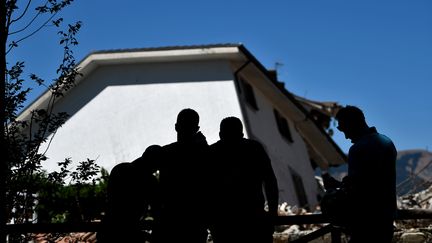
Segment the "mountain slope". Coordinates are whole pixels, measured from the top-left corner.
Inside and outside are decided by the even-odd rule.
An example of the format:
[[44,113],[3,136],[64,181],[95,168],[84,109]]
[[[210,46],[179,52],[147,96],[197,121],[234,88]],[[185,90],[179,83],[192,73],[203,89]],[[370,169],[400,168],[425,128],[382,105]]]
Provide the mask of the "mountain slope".
[[415,193],[425,189],[432,185],[432,153],[428,151],[424,150],[406,150],[398,152],[397,163],[396,170],[397,168],[397,185],[398,195],[403,195],[409,193]]

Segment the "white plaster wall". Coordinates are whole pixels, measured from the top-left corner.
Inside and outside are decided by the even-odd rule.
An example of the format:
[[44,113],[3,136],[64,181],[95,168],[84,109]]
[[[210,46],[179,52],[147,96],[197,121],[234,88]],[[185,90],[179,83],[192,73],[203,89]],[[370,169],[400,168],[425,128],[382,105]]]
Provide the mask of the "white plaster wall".
[[66,111],[72,116],[56,133],[47,154],[49,160],[43,165],[48,171],[56,170],[56,162],[61,161],[66,157],[71,157],[74,162],[78,162],[87,158],[96,159],[98,164],[110,171],[115,164],[126,161],[131,161],[139,157],[147,146],[154,144],[164,145],[175,141],[176,137],[174,126],[178,112],[184,108],[194,108],[200,115],[200,129],[207,138],[208,143],[212,143],[218,141],[219,123],[225,116],[233,116],[242,117],[232,75],[227,63],[223,62],[208,62],[192,63],[179,63],[139,64],[123,66],[108,66],[97,69],[62,99],[57,105],[57,111]]
[[201,116],[200,128],[210,144],[218,141],[219,124],[222,119],[228,116],[237,116],[246,124],[250,124],[250,130],[265,146],[271,158],[278,181],[281,199],[293,205],[298,202],[289,172],[288,165],[302,176],[309,203],[314,204],[316,188],[306,149],[302,139],[290,123],[291,132],[295,142],[291,144],[281,137],[274,119],[273,108],[263,94],[254,89],[260,110],[255,112],[246,107],[246,113],[249,123],[245,123],[233,81],[233,74],[228,62],[222,61],[199,62],[147,63],[99,67],[89,75],[56,104],[57,111],[66,111],[72,116],[56,133],[47,154],[49,160],[43,165],[49,172],[57,169],[56,163],[70,156],[75,163],[89,158],[95,159],[99,165],[110,171],[115,164],[126,161],[131,161],[139,157],[148,146],[154,144],[164,145],[175,141],[176,137],[174,126],[177,114],[183,108],[194,108]]
[[251,133],[253,133],[248,135],[257,139],[263,143],[268,153],[271,158],[274,171],[278,180],[280,202],[286,202],[290,205],[297,205],[298,201],[291,174],[289,167],[300,175],[302,178],[309,205],[314,206],[317,204],[316,194],[317,192],[313,169],[311,165],[306,146],[303,140],[295,128],[293,122],[287,117],[285,117],[288,121],[293,141],[293,143],[288,142],[280,133],[278,129],[273,111],[274,107],[260,90],[253,88],[256,99],[257,105],[259,109],[255,110],[248,104],[244,98],[241,99],[245,112],[245,117],[248,121]]

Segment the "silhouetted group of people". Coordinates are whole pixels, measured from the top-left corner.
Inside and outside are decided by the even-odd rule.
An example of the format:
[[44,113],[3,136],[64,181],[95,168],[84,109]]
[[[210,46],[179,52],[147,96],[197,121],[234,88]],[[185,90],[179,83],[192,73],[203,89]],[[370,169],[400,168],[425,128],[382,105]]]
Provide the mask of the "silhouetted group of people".
[[[177,133],[177,141],[164,146],[153,145],[147,148],[141,157],[131,163],[120,163],[112,169],[108,183],[108,208],[103,223],[103,230],[98,233],[98,242],[143,242],[147,241],[161,243],[175,242],[192,243],[206,243],[210,232],[214,243],[247,242],[272,242],[273,228],[271,217],[277,215],[278,199],[278,187],[269,157],[259,142],[244,138],[242,121],[235,117],[227,117],[220,122],[220,140],[209,146],[205,137],[199,130],[199,114],[190,108],[183,110],[178,114],[175,129]],[[151,228],[146,230],[143,224],[147,224],[145,217],[153,217]],[[265,211],[265,201],[269,205]]]
[[[175,126],[177,141],[164,146],[154,145],[147,148],[141,157],[130,163],[120,163],[113,168],[108,183],[108,207],[103,223],[103,229],[98,234],[98,242],[148,242],[165,243],[171,242],[190,243],[205,243],[210,232],[213,242],[218,243],[245,242],[272,243],[274,230],[272,218],[277,216],[278,204],[278,186],[269,156],[259,142],[244,138],[242,121],[235,117],[224,118],[220,124],[220,140],[209,146],[205,137],[199,130],[199,116],[197,112],[188,108],[179,112]],[[396,150],[391,140],[387,137],[378,133],[375,127],[368,127],[362,110],[353,106],[346,106],[337,113],[338,128],[353,144],[348,153],[348,174],[343,183],[327,176],[327,187],[343,188],[347,194],[347,211],[341,211],[345,216],[344,224],[350,237],[350,243],[367,242],[371,234],[376,242],[391,242],[393,234],[393,221],[396,210],[395,168]],[[147,216],[153,218],[151,227],[146,229],[143,224]]]

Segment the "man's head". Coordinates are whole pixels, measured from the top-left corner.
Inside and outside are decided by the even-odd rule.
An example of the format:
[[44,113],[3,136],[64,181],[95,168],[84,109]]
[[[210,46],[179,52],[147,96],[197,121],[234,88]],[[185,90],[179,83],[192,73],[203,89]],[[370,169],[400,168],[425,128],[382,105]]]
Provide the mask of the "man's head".
[[145,160],[154,160],[158,158],[159,157],[162,150],[162,147],[159,145],[150,145],[150,146],[146,148],[146,149],[143,153],[141,157],[142,158]]
[[151,169],[152,165],[156,164],[160,157],[162,152],[162,147],[159,145],[150,145],[150,146],[146,148],[141,157],[133,161],[132,163],[140,173],[154,173]]
[[235,140],[243,138],[243,126],[241,120],[236,117],[227,117],[222,120],[220,124],[220,130],[219,135],[222,141],[223,140]]
[[360,137],[363,133],[368,127],[367,123],[366,123],[364,114],[363,114],[362,110],[357,107],[348,105],[348,106],[341,108],[336,115],[336,118],[338,122],[338,127],[337,125],[338,130],[339,130],[345,134],[345,138],[350,139],[353,141]]
[[199,128],[199,116],[198,114],[195,110],[188,108],[181,110],[177,117],[177,121],[175,125],[175,128],[177,132],[177,136],[178,140],[187,139],[192,137],[198,132]]

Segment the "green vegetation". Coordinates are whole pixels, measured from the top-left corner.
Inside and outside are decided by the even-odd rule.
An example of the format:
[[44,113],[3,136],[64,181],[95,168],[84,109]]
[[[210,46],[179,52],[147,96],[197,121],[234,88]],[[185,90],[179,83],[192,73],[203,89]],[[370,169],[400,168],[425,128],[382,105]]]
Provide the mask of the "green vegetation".
[[[71,168],[71,159],[67,158],[63,161],[58,163],[59,171],[48,173],[42,168],[47,159],[46,154],[50,144],[58,128],[62,126],[68,118],[68,114],[64,112],[54,112],[56,101],[75,85],[75,80],[80,74],[76,66],[73,49],[78,43],[76,36],[82,25],[80,21],[73,24],[63,25],[63,18],[58,16],[62,10],[72,4],[74,0],[5,0],[0,19],[2,26],[0,37],[2,57],[0,67],[3,74],[0,80],[0,118],[2,122],[0,141],[1,154],[0,169],[0,242],[5,241],[6,235],[4,228],[6,223],[10,223],[57,222],[83,222],[100,219],[105,203],[105,196],[107,172],[99,169],[94,160],[89,159],[78,163],[77,168]],[[25,73],[25,60],[11,62],[14,51],[24,43],[31,45],[31,37],[46,27],[56,31],[59,38],[58,45],[63,51],[59,53],[62,58],[57,69],[52,71],[57,75],[54,79],[47,81],[35,73]],[[25,116],[19,116],[27,102],[27,98],[34,86],[44,86],[47,90],[48,100],[39,108],[31,111]],[[23,236],[9,236],[9,242],[24,242]],[[43,143],[48,145],[46,149],[42,147]]]

